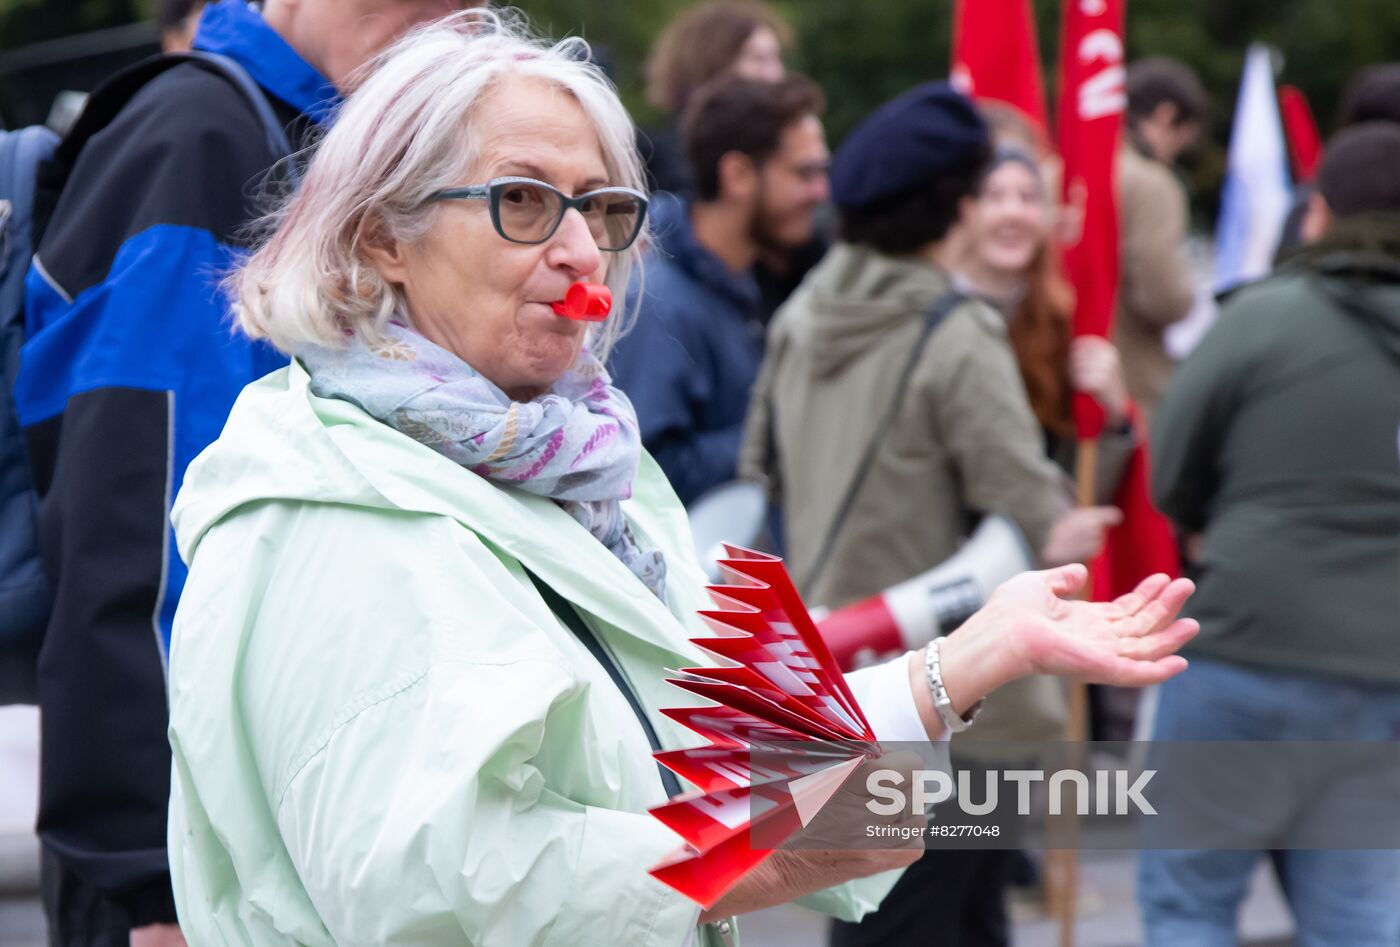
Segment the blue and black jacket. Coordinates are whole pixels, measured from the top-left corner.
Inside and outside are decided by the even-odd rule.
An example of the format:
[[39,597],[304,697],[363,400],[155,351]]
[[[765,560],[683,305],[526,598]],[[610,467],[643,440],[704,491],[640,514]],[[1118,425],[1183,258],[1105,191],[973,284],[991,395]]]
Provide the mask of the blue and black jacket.
[[[170,507],[189,462],[218,436],[238,393],[246,384],[286,363],[283,355],[235,335],[217,282],[241,250],[246,225],[265,209],[268,169],[284,156],[272,154],[257,115],[232,81],[192,64],[180,64],[149,82],[81,151],[46,228],[27,280],[27,332],[15,396],[40,497],[40,547],[56,599],[39,658],[38,697],[43,719],[39,829],[46,856],[74,884],[126,911],[133,926],[175,920],[165,845],[169,773],[165,663],[173,617],[186,575],[169,526]],[[222,0],[206,8],[194,45],[236,59],[262,88],[296,147],[335,105],[333,87],[241,0]]]

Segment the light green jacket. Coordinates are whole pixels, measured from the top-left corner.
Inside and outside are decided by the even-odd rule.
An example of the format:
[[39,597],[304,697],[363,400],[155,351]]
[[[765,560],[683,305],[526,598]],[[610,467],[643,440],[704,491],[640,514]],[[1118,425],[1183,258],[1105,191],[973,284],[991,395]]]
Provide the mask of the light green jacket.
[[[173,515],[181,554],[191,567],[174,628],[170,666],[171,738],[174,760],[168,848],[180,921],[191,944],[675,945],[724,943],[729,938],[718,926],[695,927],[699,909],[646,873],[680,843],[645,811],[666,798],[644,731],[606,672],[550,611],[525,574],[527,567],[578,608],[624,672],[667,748],[702,742],[655,711],[686,703],[684,693],[663,683],[664,671],[705,660],[685,639],[707,633],[694,612],[707,604],[682,507],[652,459],[645,457],[626,513],[642,545],[658,544],[668,556],[670,611],[568,514],[547,499],[491,484],[342,401],[315,398],[303,369],[295,363],[244,390],[221,437],[190,466]],[[874,908],[897,876],[889,873],[816,895],[812,906],[849,919]]]

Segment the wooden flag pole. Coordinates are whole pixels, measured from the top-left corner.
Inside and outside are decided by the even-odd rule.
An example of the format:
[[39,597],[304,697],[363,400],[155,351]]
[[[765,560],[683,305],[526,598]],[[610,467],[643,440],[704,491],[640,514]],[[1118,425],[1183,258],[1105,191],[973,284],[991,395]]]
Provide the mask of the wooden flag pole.
[[[1117,293],[1119,241],[1115,186],[1115,168],[1126,100],[1123,84],[1125,55],[1123,36],[1125,0],[1062,0],[1057,144],[1063,166],[1061,198],[1066,205],[1082,209],[1080,232],[1065,241],[1065,269],[1076,294],[1073,334],[1110,338]],[[1051,904],[1060,922],[1060,947],[1073,947],[1078,900],[1078,836],[1077,805],[1071,805],[1050,821],[1051,850],[1047,854],[1047,883],[1053,883]],[[1096,439],[1103,418],[1093,425],[1086,394],[1075,393],[1074,419],[1080,435],[1077,466],[1078,500],[1082,506],[1092,506],[1095,497]],[[1085,685],[1071,684],[1066,738],[1072,767],[1082,762],[1088,725],[1088,700]]]
[[[1073,947],[1078,901],[1078,827],[1077,800],[1071,797],[1062,808],[1061,814],[1052,818],[1051,837],[1053,847],[1047,853],[1047,880],[1049,905],[1059,924],[1059,947]],[[1071,681],[1068,686],[1068,713],[1065,737],[1069,748],[1068,767],[1075,768],[1082,764],[1083,743],[1088,733],[1088,696],[1086,684]],[[1076,467],[1077,504],[1083,508],[1096,505],[1097,439],[1078,440]],[[1087,584],[1082,594],[1086,597],[1091,593]],[[1074,792],[1073,784],[1064,787]]]

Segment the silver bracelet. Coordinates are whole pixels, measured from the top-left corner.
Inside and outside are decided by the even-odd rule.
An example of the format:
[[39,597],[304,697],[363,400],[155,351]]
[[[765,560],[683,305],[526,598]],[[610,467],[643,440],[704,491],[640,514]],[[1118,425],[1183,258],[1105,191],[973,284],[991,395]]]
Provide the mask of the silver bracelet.
[[925,649],[925,665],[927,681],[935,707],[945,726],[952,732],[961,732],[966,730],[973,722],[984,704],[984,699],[980,699],[969,710],[966,716],[960,716],[955,712],[942,678],[941,659],[941,646],[944,639],[941,635],[933,639]]

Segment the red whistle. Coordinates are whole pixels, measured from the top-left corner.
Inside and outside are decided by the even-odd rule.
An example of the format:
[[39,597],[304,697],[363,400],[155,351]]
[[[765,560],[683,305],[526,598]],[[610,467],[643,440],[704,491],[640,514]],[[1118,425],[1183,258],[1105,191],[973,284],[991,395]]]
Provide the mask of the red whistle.
[[610,291],[606,285],[579,282],[570,286],[564,299],[551,303],[552,310],[558,315],[581,321],[600,322],[606,319],[610,311],[612,303]]

